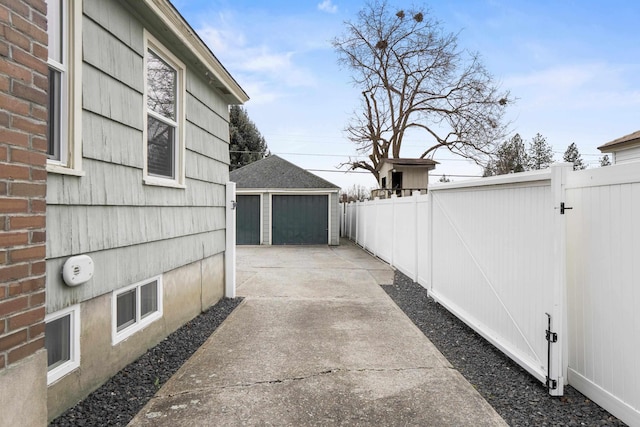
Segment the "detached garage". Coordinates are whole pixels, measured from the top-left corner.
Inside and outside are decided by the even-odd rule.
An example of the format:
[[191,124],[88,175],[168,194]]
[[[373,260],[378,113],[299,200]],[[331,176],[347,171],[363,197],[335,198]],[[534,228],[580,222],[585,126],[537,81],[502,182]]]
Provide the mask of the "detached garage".
[[339,187],[275,155],[263,159],[231,172],[230,180],[236,183],[236,199],[237,203],[236,222],[237,245],[255,245],[262,244],[285,245],[339,245],[339,212],[338,199]]

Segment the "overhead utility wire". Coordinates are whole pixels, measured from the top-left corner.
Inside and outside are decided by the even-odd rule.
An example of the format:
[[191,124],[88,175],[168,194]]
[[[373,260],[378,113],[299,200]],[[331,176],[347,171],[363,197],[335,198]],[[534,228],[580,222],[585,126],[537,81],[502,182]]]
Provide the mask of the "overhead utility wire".
[[[310,172],[325,172],[338,173],[361,174],[371,174],[367,171],[343,170],[338,170],[316,169],[304,169]],[[435,177],[439,177],[443,175],[447,177],[457,177],[476,178],[480,178],[482,175],[472,175],[450,174],[429,174],[429,176]]]
[[[358,158],[369,158],[365,155],[332,154],[316,153],[302,153],[280,152],[273,152],[270,154],[283,155],[290,155],[307,156],[314,157],[312,156],[325,157],[336,157],[343,158],[347,157]],[[471,160],[459,158],[454,158],[450,159],[446,158],[437,158],[433,160],[440,161],[458,161],[471,162]],[[256,154],[262,154],[262,152],[254,151],[240,151],[230,150],[230,153]]]

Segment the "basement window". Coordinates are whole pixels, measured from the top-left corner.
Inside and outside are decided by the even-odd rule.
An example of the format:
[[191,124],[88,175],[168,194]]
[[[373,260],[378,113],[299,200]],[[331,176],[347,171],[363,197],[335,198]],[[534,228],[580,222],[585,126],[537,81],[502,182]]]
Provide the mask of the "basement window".
[[79,305],[75,305],[46,316],[45,321],[45,347],[47,351],[47,362],[48,366],[47,379],[47,384],[50,385],[79,367],[80,365],[80,310]]
[[114,345],[124,340],[135,333],[141,330],[156,320],[162,317],[162,276],[157,277],[114,291],[112,299],[112,341]]

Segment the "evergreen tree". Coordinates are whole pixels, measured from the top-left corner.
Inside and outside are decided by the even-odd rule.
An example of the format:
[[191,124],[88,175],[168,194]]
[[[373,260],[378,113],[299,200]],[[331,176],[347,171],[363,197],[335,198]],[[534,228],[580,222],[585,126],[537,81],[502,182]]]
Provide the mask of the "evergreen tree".
[[548,168],[553,161],[553,154],[552,147],[547,143],[546,139],[539,133],[537,133],[531,142],[528,151],[528,170],[538,170]]
[[600,157],[600,166],[602,167],[611,165],[611,162],[609,157],[606,153],[601,159]]
[[488,177],[496,175],[496,161],[494,160],[490,160],[485,167],[483,171],[483,177]]
[[497,158],[493,161],[490,161],[485,168],[483,176],[488,176],[522,172],[527,170],[528,158],[523,140],[519,134],[515,134],[511,139],[502,143],[499,147],[496,153]]
[[234,170],[263,158],[270,154],[265,139],[258,130],[256,126],[242,107],[233,105],[230,110],[230,121],[229,125],[230,133],[230,170]]
[[587,166],[582,162],[581,156],[577,147],[575,143],[571,143],[568,147],[563,156],[563,161],[573,163],[573,170],[581,170],[586,169]]

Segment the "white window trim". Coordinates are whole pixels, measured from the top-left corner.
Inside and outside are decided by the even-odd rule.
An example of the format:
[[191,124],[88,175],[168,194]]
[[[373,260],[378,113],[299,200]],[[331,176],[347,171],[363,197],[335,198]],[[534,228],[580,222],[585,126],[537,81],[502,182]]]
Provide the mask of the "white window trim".
[[[148,185],[162,186],[182,189],[186,188],[185,181],[185,159],[186,155],[185,136],[185,105],[186,91],[185,87],[186,71],[186,66],[145,29],[144,34],[144,86],[143,109],[143,182]],[[176,94],[176,120],[177,126],[175,138],[174,168],[175,178],[165,178],[148,174],[147,165],[148,148],[147,121],[148,114],[147,101],[147,69],[146,64],[149,49],[153,50],[155,54],[168,63],[177,71]]]
[[80,348],[80,306],[77,304],[50,314],[45,317],[45,323],[53,321],[66,316],[70,314],[70,360],[52,369],[47,372],[47,385],[50,385],[80,367],[80,359],[81,355]]
[[[117,290],[113,291],[112,296],[112,345],[116,345],[136,333],[140,331],[163,316],[163,291],[162,276],[160,275],[128,286]],[[120,331],[117,330],[117,296],[138,287],[136,294],[136,322]],[[158,310],[143,318],[140,318],[141,308],[140,288],[145,285],[155,281],[157,282],[157,306]]]
[[85,174],[82,168],[82,0],[69,0],[64,2],[65,6],[63,11],[66,25],[63,26],[63,60],[67,66],[60,64],[53,60],[49,59],[47,64],[52,68],[64,72],[63,81],[61,85],[61,95],[62,99],[60,148],[61,160],[48,159],[46,168],[48,172],[71,175],[81,176]]

